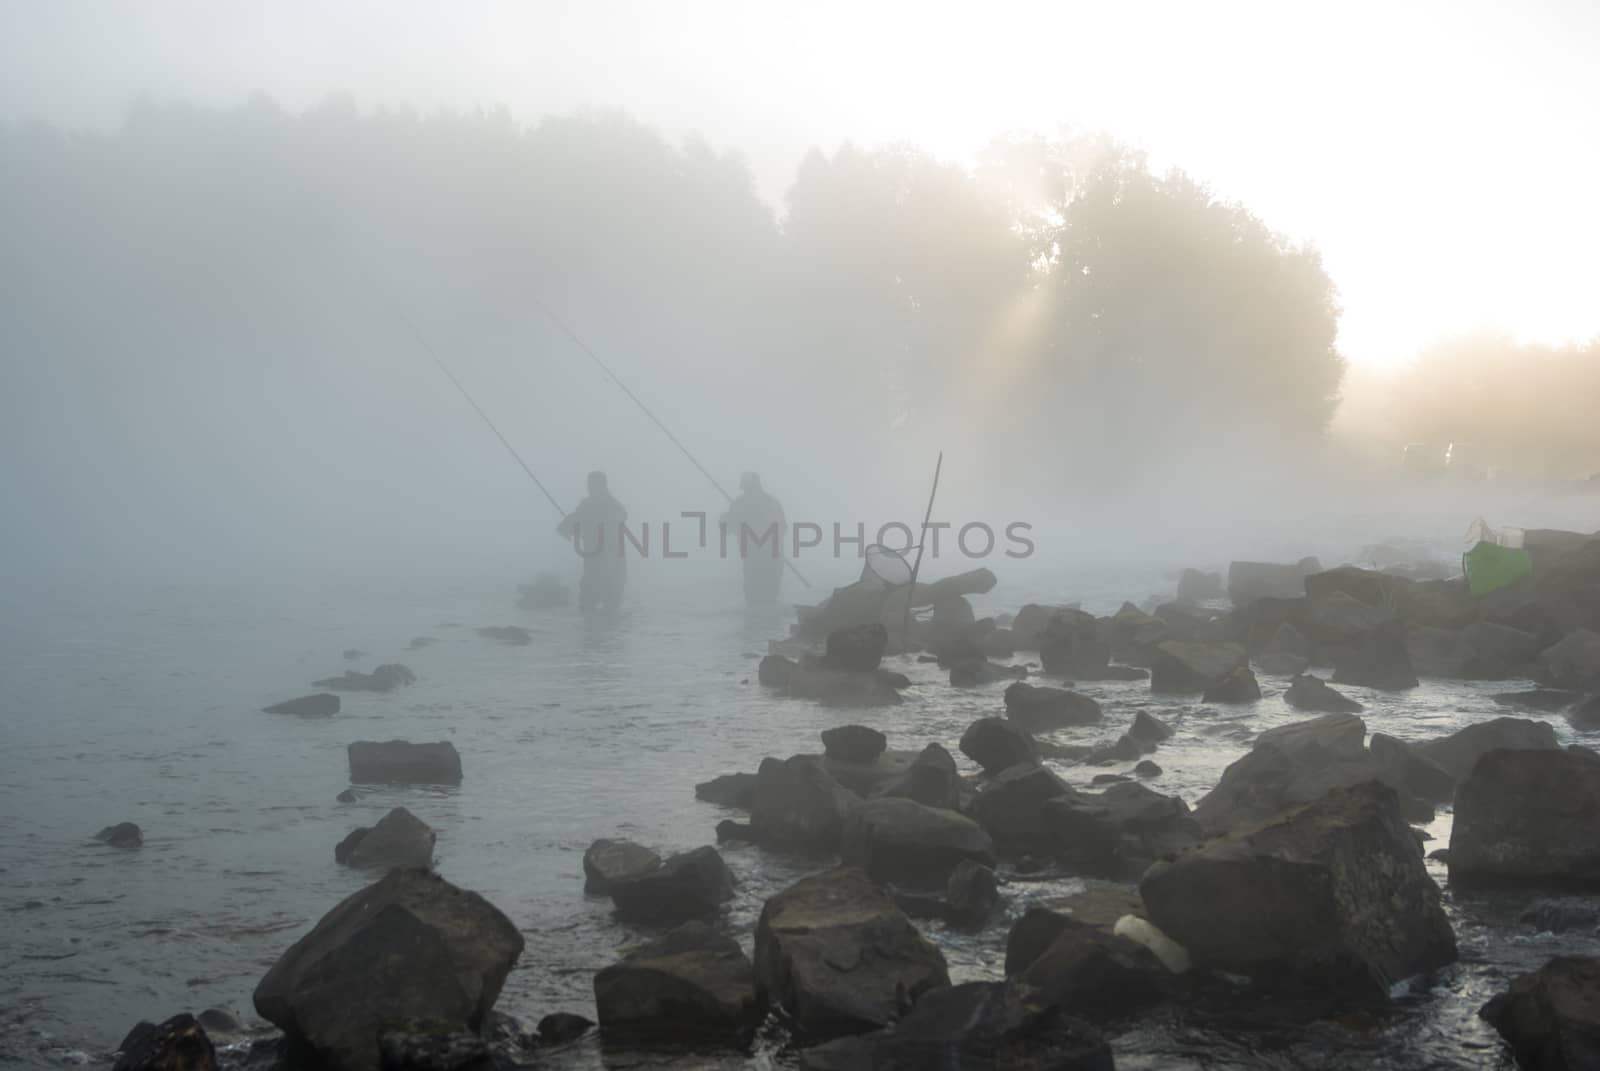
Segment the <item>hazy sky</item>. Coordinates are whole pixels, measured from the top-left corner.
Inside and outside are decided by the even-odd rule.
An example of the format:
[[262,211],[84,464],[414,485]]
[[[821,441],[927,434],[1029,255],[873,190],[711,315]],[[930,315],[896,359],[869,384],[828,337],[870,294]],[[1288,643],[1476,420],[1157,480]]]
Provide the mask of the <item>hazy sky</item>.
[[82,0],[0,0],[0,117],[112,126],[136,94],[230,106],[259,90],[292,110],[315,105],[332,91],[350,91],[360,106],[506,107],[519,119],[583,108],[620,108],[678,135],[694,132],[745,153],[768,196],[778,199],[806,147],[906,139],[950,159],[967,160],[998,131],[1102,128],[1244,201],[1281,231],[1317,242],[1344,297],[1343,348],[1358,362],[1393,363],[1438,334],[1492,326],[1535,340],[1600,333],[1600,222],[1599,5],[1584,1],[1392,3],[1065,2],[964,4],[894,3],[615,2],[341,3],[313,0],[90,3]]

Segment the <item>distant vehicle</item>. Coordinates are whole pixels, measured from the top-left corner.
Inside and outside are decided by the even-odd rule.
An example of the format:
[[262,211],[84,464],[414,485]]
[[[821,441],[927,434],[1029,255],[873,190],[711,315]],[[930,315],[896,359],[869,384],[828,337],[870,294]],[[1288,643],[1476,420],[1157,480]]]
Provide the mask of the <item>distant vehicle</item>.
[[1447,469],[1447,451],[1434,444],[1422,443],[1414,443],[1406,446],[1402,454],[1402,470],[1409,475],[1419,477],[1439,475]]

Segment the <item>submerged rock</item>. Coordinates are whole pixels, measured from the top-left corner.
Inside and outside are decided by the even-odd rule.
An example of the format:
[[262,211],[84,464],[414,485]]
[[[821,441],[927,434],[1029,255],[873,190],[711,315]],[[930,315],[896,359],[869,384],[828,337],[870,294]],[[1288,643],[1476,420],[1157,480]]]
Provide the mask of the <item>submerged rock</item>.
[[1360,713],[1364,708],[1360,703],[1350,699],[1331,687],[1319,677],[1303,674],[1294,677],[1284,696],[1286,702],[1297,709],[1314,712],[1333,713]]
[[329,693],[318,693],[301,697],[263,708],[263,712],[288,714],[304,716],[326,716],[336,714],[340,711],[341,703],[339,696]]
[[973,722],[963,734],[959,744],[960,750],[987,772],[993,775],[1019,763],[1033,761],[1037,758],[1036,745],[1031,735],[1004,719],[996,717],[986,717]]
[[878,1029],[895,1020],[928,991],[950,984],[944,958],[864,872],[848,866],[810,875],[766,902],[756,929],[754,962],[758,984],[769,999],[786,1010],[801,1038],[818,1041]]
[[191,1014],[181,1013],[159,1024],[141,1021],[127,1034],[119,1045],[113,1071],[214,1071],[218,1067],[214,1045],[202,1024]]
[[593,841],[583,856],[582,865],[585,876],[584,893],[608,896],[618,883],[636,879],[658,868],[662,864],[659,855],[650,849],[627,840],[602,838]]
[[95,835],[95,839],[120,849],[130,850],[142,847],[143,840],[141,827],[131,822],[124,822],[111,826],[105,827]]
[[431,867],[436,838],[434,830],[403,807],[396,807],[389,812],[370,830],[359,829],[343,840],[335,852],[337,861],[359,868]]
[[842,1038],[801,1052],[801,1071],[961,1071],[1114,1071],[1111,1047],[1096,1030],[1019,981],[965,983],[928,993],[905,1017],[887,1029],[857,1037]]
[[598,972],[593,982],[599,1023],[608,1038],[621,1035],[651,1038],[723,1040],[733,1043],[754,1029],[764,1012],[751,963],[735,940],[697,922],[688,922],[656,940],[628,952],[621,961]]
[[379,1071],[379,1031],[391,1024],[415,1019],[446,1030],[475,1033],[483,1024],[524,944],[512,922],[484,899],[424,870],[400,869],[345,899],[283,954],[254,990],[255,1012],[284,1031],[290,1042],[342,1071]]
[[654,924],[673,925],[714,915],[722,904],[734,897],[734,877],[715,847],[703,846],[691,851],[673,855],[656,867],[611,883],[610,893],[618,917],[626,921]]
[[399,739],[385,742],[359,741],[351,743],[347,749],[351,781],[357,783],[459,784],[462,779],[462,769],[459,755],[451,742],[414,744]]
[[1584,749],[1493,750],[1483,756],[1457,788],[1449,861],[1451,883],[1543,885],[1600,890],[1600,756]]
[[1370,782],[1331,791],[1314,802],[1256,827],[1211,841],[1170,861],[1155,863],[1140,881],[1140,893],[1152,922],[1186,948],[1198,964],[1259,978],[1292,981],[1329,993],[1343,992],[1384,999],[1396,981],[1449,964],[1456,958],[1455,938],[1394,791],[1381,784]]
[[969,861],[988,866],[994,862],[990,838],[975,822],[953,811],[937,809],[904,798],[877,798],[864,803],[845,825],[840,852],[845,863],[859,867],[876,880],[928,886],[943,886],[959,863]]
[[1571,1071],[1600,1067],[1600,958],[1584,956],[1561,956],[1550,960],[1537,971],[1514,978],[1507,992],[1494,996],[1479,1012],[1507,1041],[1515,1054],[1517,1065],[1525,1071]]
[[887,740],[883,733],[865,726],[847,725],[821,731],[821,737],[825,752],[829,757],[848,762],[869,763],[876,761],[887,747]]
[[1004,696],[1007,718],[1023,731],[1030,733],[1099,722],[1102,717],[1101,705],[1091,698],[1063,688],[1031,685],[1019,682],[1007,687]]
[[401,664],[385,664],[378,666],[371,674],[362,674],[349,669],[340,676],[312,682],[312,686],[342,691],[365,691],[388,692],[398,687],[415,683],[416,677],[409,668]]

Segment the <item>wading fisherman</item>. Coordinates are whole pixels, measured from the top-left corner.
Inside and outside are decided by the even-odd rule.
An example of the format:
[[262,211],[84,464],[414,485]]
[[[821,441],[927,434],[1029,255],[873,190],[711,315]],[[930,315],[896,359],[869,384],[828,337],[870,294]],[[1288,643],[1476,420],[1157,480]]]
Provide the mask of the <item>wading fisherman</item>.
[[759,476],[747,471],[740,479],[741,493],[721,519],[728,544],[737,547],[743,562],[744,595],[747,605],[771,605],[777,603],[785,566],[783,555],[786,532],[786,518],[780,502],[762,487]]
[[572,513],[564,518],[557,529],[562,538],[570,540],[583,559],[583,569],[579,587],[579,608],[581,612],[614,612],[619,610],[626,577],[622,530],[627,517],[626,509],[609,492],[605,473],[594,470],[587,478],[588,494]]

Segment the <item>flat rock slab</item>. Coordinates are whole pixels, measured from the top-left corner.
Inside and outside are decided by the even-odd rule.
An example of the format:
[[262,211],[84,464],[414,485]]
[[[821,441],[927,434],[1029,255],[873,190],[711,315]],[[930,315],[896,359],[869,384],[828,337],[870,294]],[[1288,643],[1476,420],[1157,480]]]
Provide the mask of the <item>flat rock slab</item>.
[[462,779],[462,769],[459,755],[450,741],[418,744],[399,740],[385,742],[359,741],[351,743],[347,749],[351,781],[357,783],[459,784]]

